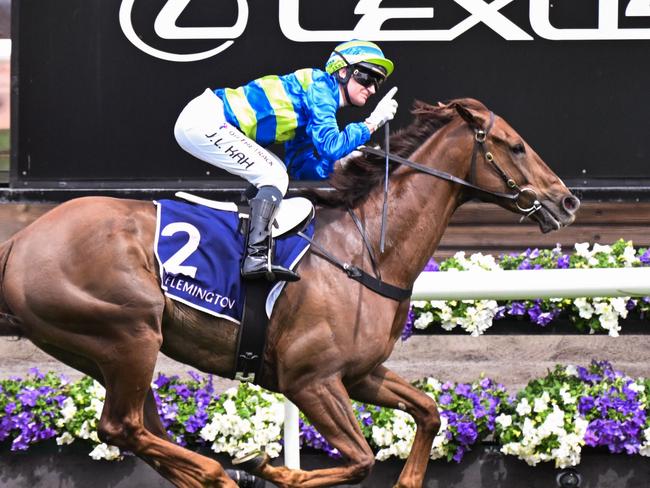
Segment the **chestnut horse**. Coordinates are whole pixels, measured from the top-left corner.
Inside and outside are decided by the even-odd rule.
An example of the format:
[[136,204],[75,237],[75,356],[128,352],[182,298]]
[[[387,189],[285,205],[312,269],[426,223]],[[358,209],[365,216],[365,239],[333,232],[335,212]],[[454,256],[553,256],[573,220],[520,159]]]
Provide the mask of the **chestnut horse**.
[[[178,487],[237,487],[217,461],[180,447],[169,440],[159,418],[150,386],[159,350],[174,359],[215,375],[227,375],[233,370],[238,325],[202,313],[167,298],[161,290],[153,247],[157,213],[151,202],[95,197],[75,199],[60,205],[0,245],[1,308],[14,331],[26,337],[45,352],[103,383],[107,393],[98,428],[100,440],[136,454]],[[369,252],[347,208],[351,208],[363,225],[383,281],[408,290],[432,255],[455,209],[470,198],[489,199],[516,213],[529,212],[544,233],[572,223],[579,202],[516,131],[474,99],[463,99],[435,106],[416,103],[412,125],[392,136],[390,143],[395,154],[421,164],[420,169],[394,163],[391,168],[385,253],[378,253],[382,209],[384,169],[381,156],[357,158],[336,171],[331,181],[336,190],[319,194],[315,242],[339,259],[371,272],[373,266]],[[271,315],[260,385],[290,398],[345,459],[340,467],[308,471],[274,467],[261,455],[246,466],[256,474],[282,487],[318,487],[357,482],[367,476],[375,458],[355,419],[349,399],[408,412],[415,420],[417,431],[411,452],[395,487],[422,487],[431,445],[441,423],[436,402],[384,366],[405,323],[410,300],[397,301],[374,293],[335,268],[314,246],[300,264],[301,281],[288,284]],[[472,187],[437,178],[420,170],[425,167],[471,180]],[[526,210],[528,196],[539,201]],[[476,186],[493,192],[476,191]]]

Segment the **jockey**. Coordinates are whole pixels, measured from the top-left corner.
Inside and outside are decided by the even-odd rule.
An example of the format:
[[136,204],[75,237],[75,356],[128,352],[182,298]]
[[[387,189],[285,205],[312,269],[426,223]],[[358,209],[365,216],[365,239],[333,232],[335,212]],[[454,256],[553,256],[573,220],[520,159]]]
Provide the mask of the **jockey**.
[[[300,277],[291,270],[271,264],[270,236],[272,223],[288,186],[288,173],[295,179],[326,179],[334,169],[334,164],[370,139],[371,134],[396,115],[397,103],[393,98],[396,88],[383,98],[365,121],[350,124],[340,131],[335,114],[340,107],[351,105],[362,107],[392,72],[394,65],[376,44],[366,41],[353,40],[338,45],[331,54],[323,71],[318,69],[302,69],[283,76],[265,76],[238,88],[207,89],[184,108],[175,125],[175,137],[181,148],[200,159],[245,179],[258,188],[256,196],[250,201],[250,219],[245,259],[242,265],[242,276],[249,279],[263,277],[294,282]],[[286,165],[274,154],[264,148],[274,143],[285,143]]]

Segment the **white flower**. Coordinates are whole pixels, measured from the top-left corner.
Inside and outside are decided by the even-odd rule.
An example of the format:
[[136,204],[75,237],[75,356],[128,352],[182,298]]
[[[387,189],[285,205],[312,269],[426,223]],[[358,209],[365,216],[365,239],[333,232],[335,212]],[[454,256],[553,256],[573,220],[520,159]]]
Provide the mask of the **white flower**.
[[430,387],[435,391],[441,391],[441,387],[442,385],[440,381],[435,378],[429,376],[426,380],[426,384]]
[[512,425],[512,417],[509,415],[503,414],[501,414],[495,418],[495,422],[499,424],[502,428],[506,428]]
[[603,253],[611,255],[612,253],[612,249],[610,245],[602,245],[598,243],[593,244],[592,253],[594,254],[599,253]]
[[122,458],[118,447],[106,445],[105,443],[100,443],[102,444],[97,445],[94,449],[89,455],[92,459],[97,460],[105,459],[106,460],[114,460]]
[[516,408],[516,412],[521,416],[524,416],[530,413],[531,413],[532,410],[527,398],[524,397],[518,404]]
[[534,402],[533,411],[537,413],[539,413],[543,412],[548,409],[548,395],[545,391],[546,398],[544,398],[544,396],[540,398],[535,398]]
[[379,446],[390,446],[393,441],[393,436],[392,432],[388,429],[374,425],[372,429],[372,438],[375,443]]
[[94,410],[95,414],[95,418],[98,419],[101,417],[102,409],[103,411],[104,402],[103,400],[96,398],[92,398],[90,404],[90,408]]
[[97,381],[93,381],[93,385],[89,388],[89,392],[91,396],[101,400],[105,400],[105,390],[103,386],[98,382]]
[[418,300],[413,300],[415,301],[411,301],[411,305],[415,308],[423,308],[430,302]]
[[63,422],[66,422],[73,418],[76,413],[77,413],[77,409],[73,399],[71,397],[67,397],[64,401],[60,412],[62,417]]
[[568,386],[564,385],[560,390],[559,393],[561,397],[563,402],[567,405],[571,404],[575,404],[577,399],[570,394],[568,390]]
[[83,439],[89,439],[91,434],[91,429],[89,424],[87,420],[82,423],[82,424],[79,431],[79,436]]
[[622,256],[624,263],[624,267],[631,267],[640,262],[640,261],[636,254],[636,251],[629,241],[625,248]]
[[235,403],[232,399],[231,400],[230,398],[223,402],[223,407],[227,415],[233,415],[233,416],[237,414],[237,407]]
[[643,456],[650,457],[650,428],[643,430],[645,441],[641,446],[639,452],[639,454]]
[[569,376],[578,377],[578,371],[576,366],[574,365],[567,365],[565,369],[565,373]]
[[575,242],[574,247],[576,251],[576,255],[582,257],[586,258],[590,258],[592,254],[589,250],[590,246],[588,242],[584,242],[582,243],[576,243]]
[[628,386],[628,388],[632,391],[637,392],[635,393],[644,392],[645,390],[645,386],[642,384],[641,384],[634,382],[630,382]]
[[75,439],[70,433],[66,431],[60,436],[56,438],[57,445],[65,445],[73,443]]
[[629,297],[614,297],[609,299],[612,307],[622,318],[626,318],[628,314],[627,304],[630,299]]
[[578,310],[580,318],[589,319],[593,316],[595,310],[592,305],[587,298],[576,298],[573,302],[574,305]]
[[426,312],[422,314],[414,321],[414,326],[419,329],[424,329],[429,326],[430,323],[433,322],[433,314],[430,312]]

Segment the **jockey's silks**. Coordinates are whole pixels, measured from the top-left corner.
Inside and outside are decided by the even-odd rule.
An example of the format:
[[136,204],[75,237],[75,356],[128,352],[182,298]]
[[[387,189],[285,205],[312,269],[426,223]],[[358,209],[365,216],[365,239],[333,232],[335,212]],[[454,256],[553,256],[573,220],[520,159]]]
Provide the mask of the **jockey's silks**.
[[294,179],[326,179],[333,170],[335,161],[348,154],[358,146],[366,143],[370,138],[370,132],[364,123],[351,123],[340,132],[336,118],[336,113],[340,105],[339,83],[335,78],[321,70],[308,68],[282,76],[270,75],[254,80],[240,88],[221,88],[213,91],[223,101],[226,120],[263,147],[275,143],[285,143],[287,170]]

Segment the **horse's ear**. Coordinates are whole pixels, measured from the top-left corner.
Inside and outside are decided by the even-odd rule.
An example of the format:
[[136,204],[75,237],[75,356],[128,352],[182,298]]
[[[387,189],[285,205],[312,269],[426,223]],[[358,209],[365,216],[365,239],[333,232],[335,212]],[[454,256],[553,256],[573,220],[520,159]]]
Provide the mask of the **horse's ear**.
[[460,116],[464,120],[473,128],[478,128],[482,127],[481,120],[474,115],[475,114],[463,105],[459,103],[453,103],[452,106]]

